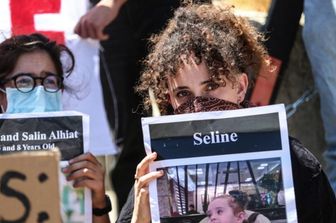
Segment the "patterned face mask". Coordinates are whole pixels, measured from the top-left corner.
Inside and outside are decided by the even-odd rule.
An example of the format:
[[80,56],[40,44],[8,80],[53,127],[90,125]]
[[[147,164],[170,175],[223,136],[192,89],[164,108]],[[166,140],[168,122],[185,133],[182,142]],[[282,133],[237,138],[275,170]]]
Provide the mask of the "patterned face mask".
[[241,105],[230,102],[222,99],[199,96],[200,97],[195,97],[182,104],[174,110],[174,114],[197,113],[196,112],[216,111],[231,110],[243,108]]

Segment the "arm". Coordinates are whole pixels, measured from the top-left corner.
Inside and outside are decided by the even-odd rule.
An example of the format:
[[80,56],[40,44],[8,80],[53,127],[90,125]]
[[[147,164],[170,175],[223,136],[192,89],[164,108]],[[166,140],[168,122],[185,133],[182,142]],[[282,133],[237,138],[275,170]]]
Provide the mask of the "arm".
[[[69,161],[69,166],[63,169],[63,173],[67,174],[67,180],[69,181],[73,180],[73,186],[76,188],[81,187],[85,187],[89,188],[92,192],[92,207],[101,209],[106,207],[105,191],[105,187],[104,182],[105,171],[103,167],[96,158],[90,153],[86,153],[78,156],[74,158]],[[97,216],[93,215],[93,222],[108,223],[110,222],[108,214],[101,216]]]
[[152,181],[162,176],[164,171],[159,171],[149,172],[149,164],[153,162],[157,158],[157,154],[155,152],[149,155],[148,155],[138,164],[135,176],[134,193],[134,208],[132,218],[132,223],[149,223],[151,219],[150,211],[149,196],[148,184]]
[[119,11],[121,7],[127,0],[102,0],[84,15],[81,17],[79,21],[75,27],[74,32],[83,38],[89,38],[101,40],[106,40],[109,36],[103,33],[104,28],[114,20],[118,15]]

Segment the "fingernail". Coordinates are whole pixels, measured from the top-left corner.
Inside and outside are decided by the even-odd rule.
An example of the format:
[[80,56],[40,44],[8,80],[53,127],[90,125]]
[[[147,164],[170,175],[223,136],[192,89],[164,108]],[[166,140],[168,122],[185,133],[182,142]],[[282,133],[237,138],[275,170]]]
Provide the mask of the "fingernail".
[[154,151],[151,155],[151,158],[155,158],[157,155],[156,151],[155,153]]
[[64,173],[67,172],[68,168],[66,167],[65,167],[60,170]]

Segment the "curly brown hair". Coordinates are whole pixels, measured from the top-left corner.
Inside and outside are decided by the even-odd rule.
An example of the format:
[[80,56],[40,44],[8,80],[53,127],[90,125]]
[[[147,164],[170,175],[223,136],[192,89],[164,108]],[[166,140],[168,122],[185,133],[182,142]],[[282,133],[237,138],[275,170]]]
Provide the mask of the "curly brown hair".
[[187,57],[192,56],[198,64],[204,61],[209,70],[212,79],[217,82],[225,85],[225,78],[234,84],[236,80],[236,75],[243,73],[247,74],[250,80],[254,80],[260,68],[264,64],[268,64],[267,53],[261,42],[263,41],[263,36],[254,29],[246,19],[234,15],[229,6],[224,7],[220,7],[209,4],[190,4],[179,8],[175,11],[175,15],[169,22],[166,28],[158,35],[151,37],[153,45],[150,53],[144,62],[145,69],[136,90],[144,97],[144,109],[150,112],[151,106],[148,89],[152,89],[161,114],[168,114],[172,111],[167,95],[168,91],[167,76],[171,75],[174,76],[182,65],[182,55]]

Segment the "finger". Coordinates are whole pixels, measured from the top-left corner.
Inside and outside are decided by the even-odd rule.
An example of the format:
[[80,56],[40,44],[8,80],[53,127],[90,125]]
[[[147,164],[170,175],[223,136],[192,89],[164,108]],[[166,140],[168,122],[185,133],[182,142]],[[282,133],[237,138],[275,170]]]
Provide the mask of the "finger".
[[141,177],[137,180],[135,185],[138,192],[139,191],[144,187],[147,187],[150,182],[162,176],[163,176],[164,172],[161,170],[159,171],[154,171],[147,174]]
[[96,157],[89,152],[82,154],[77,156],[70,160],[69,161],[70,164],[77,163],[75,162],[86,161],[84,160],[88,161],[92,162],[92,163],[101,165],[99,161],[98,161]]
[[154,161],[157,157],[157,153],[155,152],[151,153],[153,154],[148,155],[137,165],[135,177],[138,178],[144,175],[148,172],[149,164]]
[[81,36],[81,24],[80,26],[81,22],[81,18],[78,23],[76,25],[74,29],[74,33],[79,34],[77,35]]
[[84,18],[83,21],[82,21],[80,26],[82,27],[80,27],[81,33],[81,37],[84,38],[88,38],[87,28],[88,26],[87,22]]
[[96,32],[96,38],[100,40],[107,40],[109,37],[109,35],[104,33],[104,31],[102,27],[101,29],[97,29]]
[[89,169],[90,169],[96,173],[97,174],[103,175],[105,171],[105,169],[100,165],[98,165],[89,161],[84,160],[84,161],[77,162],[66,167],[62,169],[63,173],[68,174],[70,174],[75,171],[86,168]]
[[82,179],[78,179],[73,182],[73,187],[76,188],[81,188],[86,187],[92,190],[93,191],[99,191],[103,189],[103,185],[101,185],[95,180],[90,179],[86,178],[80,178]]
[[95,24],[91,23],[87,28],[88,37],[94,39],[96,39],[98,35],[97,32],[97,30]]
[[101,180],[104,178],[98,174],[96,174],[96,172],[88,168],[82,168],[84,169],[79,169],[75,171],[70,173],[66,178],[69,181],[79,179],[84,177],[90,179],[97,180]]

